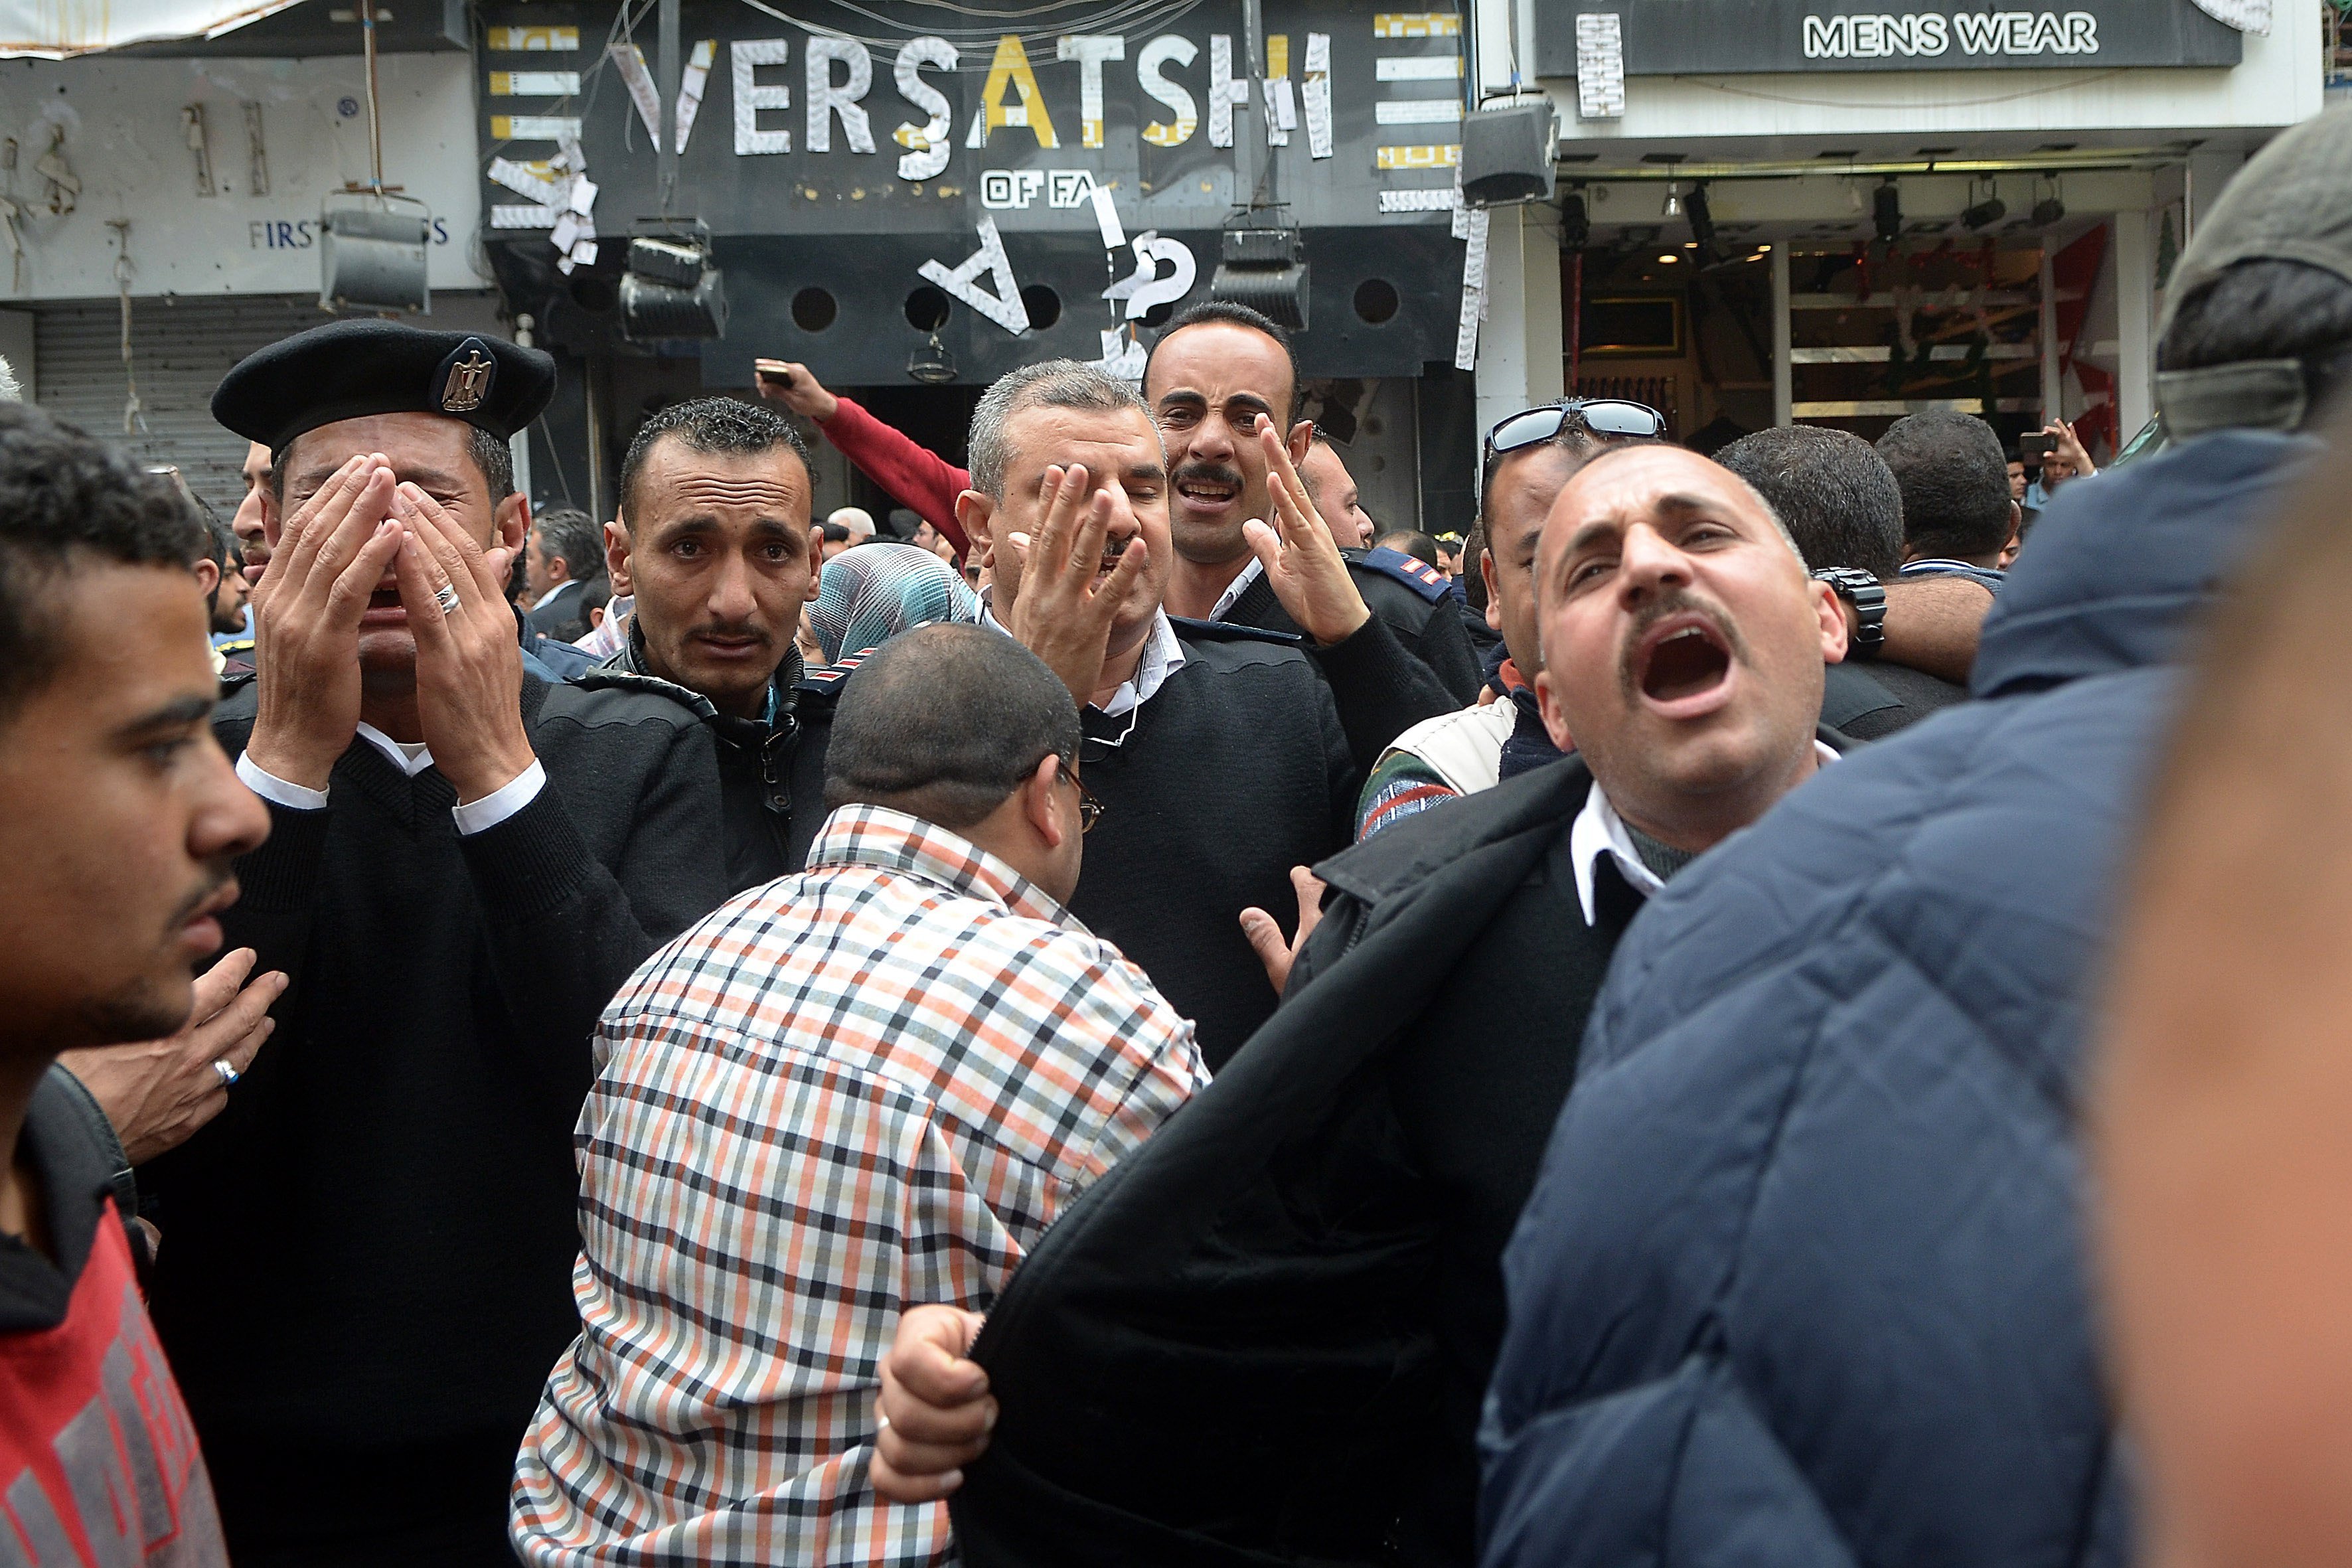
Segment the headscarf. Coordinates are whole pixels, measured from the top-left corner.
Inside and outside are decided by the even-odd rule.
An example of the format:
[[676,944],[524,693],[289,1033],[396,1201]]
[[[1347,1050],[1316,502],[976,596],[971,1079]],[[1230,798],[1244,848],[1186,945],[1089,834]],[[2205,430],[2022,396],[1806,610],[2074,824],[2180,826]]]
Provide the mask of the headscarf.
[[827,662],[878,646],[896,634],[932,622],[978,623],[978,598],[950,566],[927,551],[900,543],[873,542],[843,551],[823,563],[819,599],[808,607],[808,618]]

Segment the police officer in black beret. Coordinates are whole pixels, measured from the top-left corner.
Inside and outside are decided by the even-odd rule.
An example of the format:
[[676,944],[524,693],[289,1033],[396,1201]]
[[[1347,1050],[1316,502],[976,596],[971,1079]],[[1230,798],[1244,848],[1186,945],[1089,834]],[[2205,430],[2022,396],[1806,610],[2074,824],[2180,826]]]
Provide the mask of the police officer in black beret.
[[528,675],[504,585],[529,524],[527,500],[512,490],[508,439],[547,404],[555,373],[547,355],[488,338],[369,321],[327,324],[263,350],[235,368],[215,395],[215,417],[271,450],[265,526],[273,550],[256,592],[258,671],[223,701],[215,728],[247,784],[269,803],[271,838],[237,865],[245,898],[225,920],[230,940],[289,975],[273,1050],[230,1084],[229,1107],[204,1134],[141,1172],[164,1231],[152,1306],[213,1466],[234,1556],[241,1564],[510,1563],[503,1520],[513,1457],[547,1370],[578,1327],[568,1284],[577,1246],[571,1134],[592,1075],[588,1038],[604,1004],[646,955],[724,897],[712,742],[690,711],[656,694],[584,691]]

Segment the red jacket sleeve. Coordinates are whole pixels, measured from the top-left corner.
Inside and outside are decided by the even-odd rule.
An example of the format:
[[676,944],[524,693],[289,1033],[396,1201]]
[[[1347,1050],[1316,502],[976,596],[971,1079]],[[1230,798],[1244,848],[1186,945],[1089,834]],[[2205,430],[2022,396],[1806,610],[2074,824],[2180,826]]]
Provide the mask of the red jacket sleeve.
[[949,463],[891,426],[881,422],[847,396],[838,396],[835,415],[819,426],[828,439],[875,482],[950,539],[960,556],[967,552],[970,544],[955,513],[955,498],[971,484],[968,471]]

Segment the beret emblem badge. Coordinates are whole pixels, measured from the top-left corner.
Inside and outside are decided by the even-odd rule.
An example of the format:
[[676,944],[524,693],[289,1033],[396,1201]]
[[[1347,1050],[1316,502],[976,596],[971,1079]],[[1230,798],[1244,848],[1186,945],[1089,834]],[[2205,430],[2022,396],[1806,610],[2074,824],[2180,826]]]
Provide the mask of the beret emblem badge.
[[438,400],[442,410],[449,414],[469,413],[480,407],[488,394],[495,363],[479,343],[469,343],[464,352],[464,357],[453,359]]

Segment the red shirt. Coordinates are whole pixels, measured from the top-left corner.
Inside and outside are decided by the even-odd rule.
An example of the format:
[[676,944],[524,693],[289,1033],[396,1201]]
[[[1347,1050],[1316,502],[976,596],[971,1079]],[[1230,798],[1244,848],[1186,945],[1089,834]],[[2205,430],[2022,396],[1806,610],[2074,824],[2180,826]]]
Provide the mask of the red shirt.
[[0,1238],[0,1561],[67,1568],[132,1563],[152,1568],[226,1568],[227,1558],[210,1481],[193,1425],[145,1310],[122,1224],[71,1118],[54,1115],[53,1089],[45,1085],[26,1120],[26,1150],[43,1177],[45,1203],[62,1269],[12,1239]]
[[850,398],[836,395],[837,412],[820,426],[828,439],[877,483],[949,539],[960,557],[969,552],[969,541],[954,512],[956,497],[971,487],[969,472],[948,462],[892,426],[880,421]]

